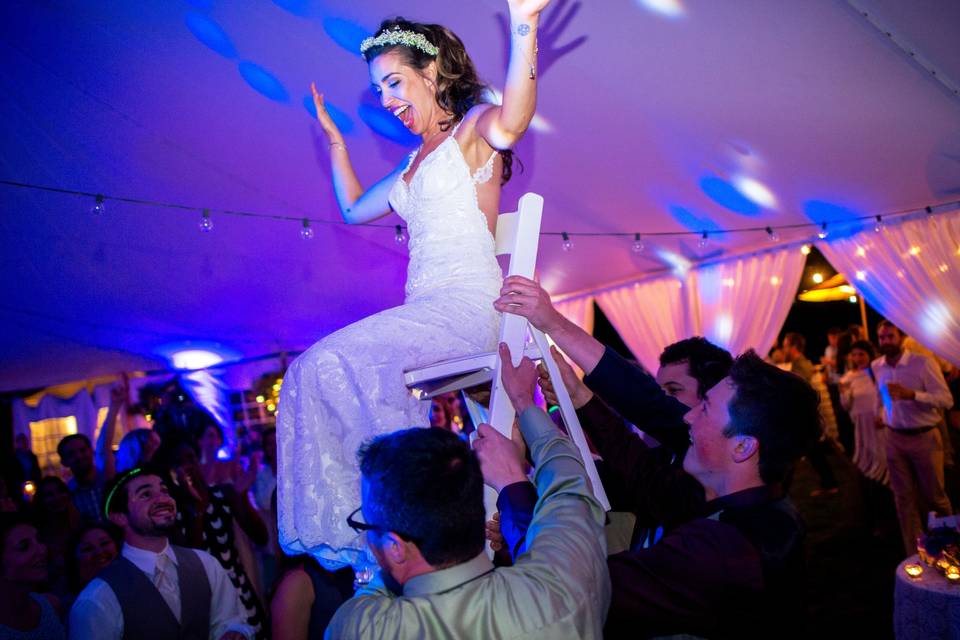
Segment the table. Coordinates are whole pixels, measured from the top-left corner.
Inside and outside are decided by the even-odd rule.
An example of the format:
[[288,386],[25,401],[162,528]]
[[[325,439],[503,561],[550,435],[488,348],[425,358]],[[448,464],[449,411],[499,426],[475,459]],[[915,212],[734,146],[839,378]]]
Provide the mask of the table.
[[[902,562],[896,570],[894,601],[894,632],[896,640],[935,640],[939,639],[960,640],[960,585],[951,584],[934,567],[930,567],[920,561],[918,555],[913,555]],[[903,568],[908,564],[919,564],[923,566],[923,574],[917,579],[911,579]]]

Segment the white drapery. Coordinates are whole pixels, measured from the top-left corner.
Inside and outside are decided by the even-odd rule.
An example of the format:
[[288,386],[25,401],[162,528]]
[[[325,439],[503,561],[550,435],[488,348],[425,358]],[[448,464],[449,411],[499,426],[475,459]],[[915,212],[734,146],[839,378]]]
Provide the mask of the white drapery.
[[[793,303],[806,259],[796,246],[785,246],[779,249],[695,267],[684,274],[670,274],[596,292],[593,297],[640,363],[650,371],[657,371],[662,348],[676,341],[696,335],[702,335],[736,355],[752,347],[763,356],[774,342]],[[590,299],[586,296],[573,300],[563,300],[557,304],[569,309],[576,300]]]
[[805,257],[797,247],[788,247],[781,250],[728,260],[694,269],[688,275],[689,290],[694,294],[691,301],[692,317],[696,319],[695,332],[734,354],[739,354],[753,348],[763,357],[774,343],[794,301],[805,263]]
[[594,300],[593,296],[586,296],[566,300],[562,300],[555,302],[554,306],[561,314],[588,333],[592,334],[595,320],[594,307]]
[[688,306],[683,281],[671,275],[652,279],[604,291],[596,295],[596,301],[636,358],[648,371],[655,372],[659,365],[659,356],[664,346],[694,334],[692,320],[686,310]]
[[850,237],[819,241],[817,246],[829,261],[857,290],[871,306],[920,342],[956,366],[960,366],[960,211],[911,219],[884,227],[881,232],[863,231]]

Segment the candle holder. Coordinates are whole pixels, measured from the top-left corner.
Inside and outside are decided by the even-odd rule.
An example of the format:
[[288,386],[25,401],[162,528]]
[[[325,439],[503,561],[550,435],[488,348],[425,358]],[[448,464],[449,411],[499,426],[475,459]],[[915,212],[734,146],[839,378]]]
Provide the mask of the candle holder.
[[[921,578],[923,571],[923,567],[919,564],[908,564],[904,566],[904,570],[908,577],[912,580],[918,580]],[[958,574],[958,579],[960,579],[960,574]]]

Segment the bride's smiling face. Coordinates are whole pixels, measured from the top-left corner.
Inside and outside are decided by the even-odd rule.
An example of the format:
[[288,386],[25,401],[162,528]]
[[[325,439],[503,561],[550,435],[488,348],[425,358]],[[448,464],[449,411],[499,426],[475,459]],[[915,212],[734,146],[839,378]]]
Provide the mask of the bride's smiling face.
[[382,106],[396,116],[412,133],[422,136],[432,128],[442,117],[442,111],[437,103],[435,89],[435,68],[432,62],[425,70],[419,70],[405,63],[400,53],[396,49],[384,53],[371,60],[368,67],[373,90],[380,98]]

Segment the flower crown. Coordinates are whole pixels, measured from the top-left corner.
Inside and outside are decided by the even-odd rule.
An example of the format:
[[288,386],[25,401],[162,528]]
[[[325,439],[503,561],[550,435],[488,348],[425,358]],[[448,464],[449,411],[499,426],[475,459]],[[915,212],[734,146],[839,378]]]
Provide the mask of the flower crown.
[[398,27],[385,31],[375,37],[369,37],[363,40],[360,46],[360,53],[364,54],[369,48],[376,47],[394,45],[403,45],[408,47],[415,48],[430,56],[437,56],[439,52],[438,47],[430,43],[423,34],[411,31],[402,30]]

